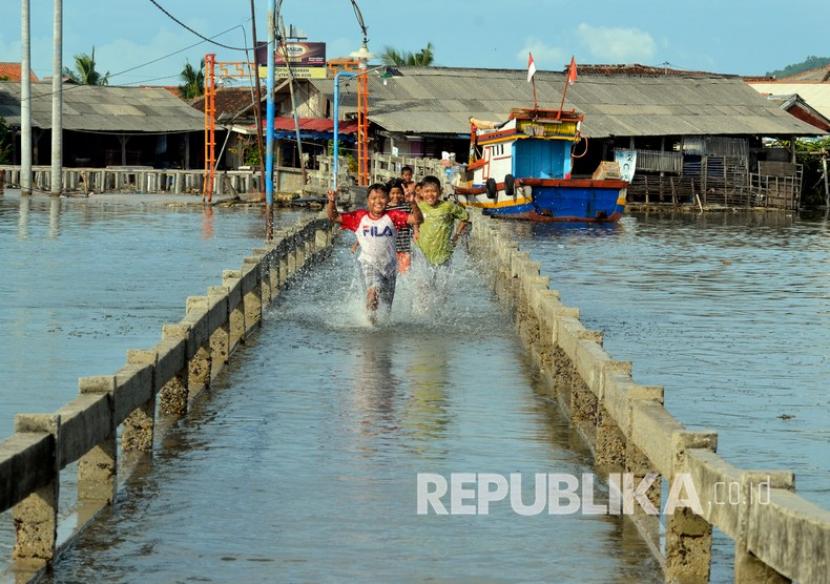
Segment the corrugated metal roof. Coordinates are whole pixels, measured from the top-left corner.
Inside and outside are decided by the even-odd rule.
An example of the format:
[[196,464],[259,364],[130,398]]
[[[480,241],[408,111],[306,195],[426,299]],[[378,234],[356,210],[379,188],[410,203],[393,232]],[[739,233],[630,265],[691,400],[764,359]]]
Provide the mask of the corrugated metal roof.
[[[643,76],[622,74],[600,75],[581,75],[569,90],[565,106],[585,113],[584,133],[591,137],[683,135],[815,135],[821,132],[766,101],[738,78],[689,76]],[[512,108],[529,106],[532,98],[525,70],[464,69],[460,68],[403,68],[398,69],[402,75],[384,80],[370,75],[370,120],[389,131],[412,134],[469,134],[469,116],[503,122]],[[558,108],[565,78],[564,74],[557,72],[539,72],[535,79],[541,107]],[[341,85],[344,105],[354,106],[354,82]],[[332,80],[314,80],[313,84],[323,93],[332,94]]]
[[[204,127],[204,119],[202,114],[163,88],[155,87],[132,87],[98,86],[65,84],[63,90],[63,125],[66,130],[121,133],[167,133],[201,131]],[[34,127],[46,129],[51,128],[51,107],[52,91],[50,83],[32,83],[32,121]],[[12,126],[20,126],[20,84],[13,82],[0,82],[0,113]]]

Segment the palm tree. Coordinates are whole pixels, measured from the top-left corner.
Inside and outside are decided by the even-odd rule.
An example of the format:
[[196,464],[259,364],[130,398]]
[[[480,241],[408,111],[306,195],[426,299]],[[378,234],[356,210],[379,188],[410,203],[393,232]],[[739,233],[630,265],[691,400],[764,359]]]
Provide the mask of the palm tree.
[[434,61],[434,47],[430,41],[424,48],[417,52],[400,51],[391,47],[386,47],[381,56],[383,63],[388,66],[402,66],[425,67],[431,66]]
[[91,54],[82,53],[74,56],[75,66],[74,70],[67,67],[64,68],[64,74],[75,83],[81,85],[109,85],[109,71],[102,76],[96,69],[95,50],[94,45]]
[[188,60],[181,73],[181,78],[184,84],[179,86],[180,93],[186,99],[191,99],[203,95],[204,91],[204,60],[201,60],[199,70],[194,69]]

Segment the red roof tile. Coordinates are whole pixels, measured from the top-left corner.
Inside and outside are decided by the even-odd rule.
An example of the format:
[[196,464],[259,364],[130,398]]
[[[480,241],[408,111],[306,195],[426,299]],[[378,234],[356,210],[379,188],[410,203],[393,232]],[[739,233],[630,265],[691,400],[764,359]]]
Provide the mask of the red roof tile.
[[[300,131],[330,133],[334,131],[334,121],[326,118],[299,118]],[[275,130],[280,131],[293,131],[295,128],[293,117],[277,117],[275,120]],[[340,134],[351,134],[357,132],[357,121],[342,121],[339,125],[338,129]]]
[[[0,62],[0,78],[4,78],[9,81],[14,81],[19,82],[21,79],[21,67],[20,63],[6,62]],[[39,80],[35,73],[30,70],[31,76],[31,80],[34,82],[40,81]]]

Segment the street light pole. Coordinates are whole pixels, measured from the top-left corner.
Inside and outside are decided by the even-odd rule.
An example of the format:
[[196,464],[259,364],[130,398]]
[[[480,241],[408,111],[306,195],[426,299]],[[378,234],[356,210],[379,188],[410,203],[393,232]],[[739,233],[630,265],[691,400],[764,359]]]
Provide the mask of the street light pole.
[[62,109],[63,102],[62,95],[62,0],[54,0],[53,31],[53,61],[52,84],[52,118],[51,141],[51,179],[50,184],[51,195],[56,196],[60,195],[62,191]]
[[32,191],[32,129],[31,106],[31,49],[30,26],[30,0],[21,0],[21,42],[22,46],[21,65],[21,175],[20,179],[21,195],[30,195]]
[[334,82],[334,99],[333,116],[334,120],[333,134],[333,170],[332,189],[336,192],[338,187],[337,183],[338,179],[339,161],[339,107],[340,97],[339,82],[341,77],[352,78],[357,77],[357,73],[345,71],[340,71],[335,75]]
[[275,47],[276,33],[275,26],[276,0],[271,0],[267,25],[268,36],[267,51],[267,92],[266,119],[266,175],[265,179],[266,197],[266,240],[271,241],[273,237],[273,206],[274,186],[273,182],[274,140],[274,129],[275,107],[274,99],[275,79]]

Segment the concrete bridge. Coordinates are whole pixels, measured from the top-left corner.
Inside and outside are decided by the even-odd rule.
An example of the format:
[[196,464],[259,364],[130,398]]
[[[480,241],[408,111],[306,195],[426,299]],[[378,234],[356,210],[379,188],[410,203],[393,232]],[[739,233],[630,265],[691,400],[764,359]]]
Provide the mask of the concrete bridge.
[[[652,473],[659,477],[646,494],[659,507],[665,482],[669,494],[682,487],[695,489],[701,504],[697,512],[682,506],[666,517],[664,541],[656,517],[636,512],[630,518],[662,567],[666,582],[708,582],[711,571],[712,530],[716,527],[735,542],[734,581],[744,583],[793,581],[815,583],[830,582],[830,513],[796,495],[793,472],[738,468],[717,454],[718,440],[716,430],[687,428],[663,407],[663,387],[637,385],[632,376],[632,363],[616,361],[602,348],[602,333],[586,329],[579,320],[579,308],[564,306],[537,264],[518,245],[502,225],[477,215],[468,244],[480,264],[483,276],[515,319],[516,331],[544,382],[547,394],[557,402],[592,453],[597,472],[610,477],[623,471],[641,479]],[[57,538],[60,472],[77,460],[79,530],[95,522],[95,516],[113,502],[118,484],[118,459],[151,451],[160,416],[173,419],[187,416],[191,403],[232,360],[235,350],[262,328],[264,308],[280,295],[285,286],[329,252],[334,234],[326,220],[314,217],[276,235],[274,244],[255,249],[239,269],[223,271],[220,285],[208,289],[207,294],[188,298],[183,320],[163,326],[161,342],[149,349],[128,351],[125,366],[114,374],[80,378],[78,397],[53,413],[16,415],[14,435],[0,443],[0,511],[12,509],[15,531],[13,558],[17,579],[25,581],[46,569],[60,551]]]

